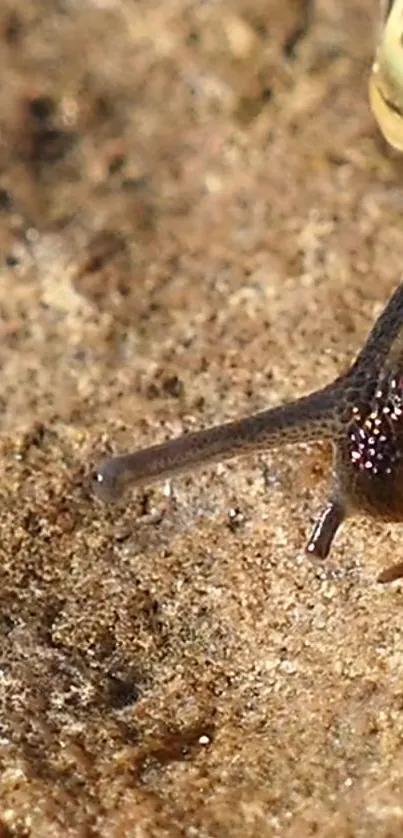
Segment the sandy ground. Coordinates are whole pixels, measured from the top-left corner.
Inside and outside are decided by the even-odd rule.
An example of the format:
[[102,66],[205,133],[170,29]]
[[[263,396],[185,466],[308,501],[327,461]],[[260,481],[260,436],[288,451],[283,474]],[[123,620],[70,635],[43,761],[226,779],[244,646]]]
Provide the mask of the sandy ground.
[[317,0],[310,14],[303,0],[235,0],[231,3],[184,0],[36,0],[3,0],[0,11],[0,330],[1,407],[0,568],[0,832],[1,838],[161,838],[382,837],[403,835],[403,649],[402,584],[378,586],[377,572],[401,556],[402,529],[354,519],[339,534],[330,559],[321,567],[304,556],[305,539],[327,496],[332,461],[328,450],[308,445],[217,467],[139,492],[109,510],[95,503],[86,486],[90,467],[106,452],[130,449],[289,399],[328,382],[349,363],[402,274],[402,163],[381,139],[367,103],[367,80],[373,54],[374,0]]

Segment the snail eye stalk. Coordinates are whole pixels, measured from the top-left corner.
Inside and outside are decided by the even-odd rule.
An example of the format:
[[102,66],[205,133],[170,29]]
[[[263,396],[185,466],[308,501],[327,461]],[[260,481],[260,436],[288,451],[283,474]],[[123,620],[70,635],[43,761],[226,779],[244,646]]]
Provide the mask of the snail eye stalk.
[[[127,488],[143,485],[209,464],[260,451],[308,441],[327,440],[333,443],[334,455],[333,486],[329,501],[317,522],[307,545],[307,553],[320,559],[327,557],[338,529],[350,514],[363,513],[385,521],[403,522],[403,282],[397,288],[373,327],[350,369],[323,388],[293,401],[261,412],[195,432],[145,448],[106,459],[92,473],[93,493],[103,502],[119,501]],[[403,566],[401,562],[381,573],[378,581],[385,582],[400,577]]]

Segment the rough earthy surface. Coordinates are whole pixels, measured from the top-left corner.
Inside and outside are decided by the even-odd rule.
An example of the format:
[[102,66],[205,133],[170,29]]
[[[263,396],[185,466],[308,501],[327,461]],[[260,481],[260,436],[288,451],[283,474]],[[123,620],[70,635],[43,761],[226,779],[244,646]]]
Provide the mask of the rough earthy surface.
[[310,11],[303,0],[235,0],[231,3],[176,0],[63,0],[2,0],[0,14],[0,325],[1,409],[0,570],[1,838],[124,838],[224,838],[400,836],[403,830],[403,585],[377,586],[376,573],[401,556],[403,529],[356,519],[344,527],[325,566],[314,565],[303,553],[306,536],[326,497],[331,461],[329,451],[308,446],[214,468],[132,495],[123,506],[106,510],[91,499],[86,482],[91,465],[106,452],[133,448],[285,400],[329,381],[348,364],[402,274],[402,163],[382,142],[367,104],[367,80],[372,58],[375,0],[318,0]]

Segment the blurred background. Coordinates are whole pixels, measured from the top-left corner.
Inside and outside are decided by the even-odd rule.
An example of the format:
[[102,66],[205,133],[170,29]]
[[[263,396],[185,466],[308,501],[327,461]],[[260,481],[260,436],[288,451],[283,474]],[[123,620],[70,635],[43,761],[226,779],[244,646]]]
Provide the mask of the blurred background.
[[[15,416],[40,400],[40,411],[46,411],[46,396],[69,414],[71,399],[94,410],[99,400],[114,401],[129,383],[142,393],[173,376],[178,344],[204,338],[222,344],[222,333],[251,342],[250,323],[281,284],[283,296],[273,320],[289,311],[288,332],[295,333],[301,312],[294,293],[301,285],[319,288],[337,275],[339,288],[347,286],[352,275],[366,277],[369,261],[376,272],[385,271],[385,251],[396,248],[393,231],[379,236],[379,180],[394,178],[367,103],[367,81],[375,47],[376,4],[353,2],[346,8],[333,0],[272,2],[98,2],[22,3],[5,1],[1,7],[0,178],[0,252],[2,256],[6,332],[14,331],[11,358],[4,343],[0,358],[3,370],[2,425],[15,427]],[[191,342],[186,374],[199,372],[201,348]],[[314,345],[325,346],[326,314],[324,323],[313,325]],[[357,251],[358,242],[373,238],[370,255]],[[15,343],[25,356],[22,368],[15,369]],[[273,372],[263,356],[260,366],[265,377]],[[205,392],[200,381],[200,398],[210,395],[211,380]],[[102,398],[98,385],[111,385]],[[18,320],[25,318],[20,342]],[[40,385],[32,392],[32,375]],[[369,208],[360,219],[362,203]]]

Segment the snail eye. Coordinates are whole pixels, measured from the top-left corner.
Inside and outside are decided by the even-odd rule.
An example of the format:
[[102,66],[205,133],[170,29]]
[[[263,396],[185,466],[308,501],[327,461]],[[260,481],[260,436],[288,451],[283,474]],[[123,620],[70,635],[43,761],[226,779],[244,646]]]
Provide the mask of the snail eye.
[[372,111],[380,129],[388,143],[399,151],[403,151],[403,5],[402,0],[384,0],[381,7],[381,18],[378,26],[376,54],[369,82],[369,98]]

